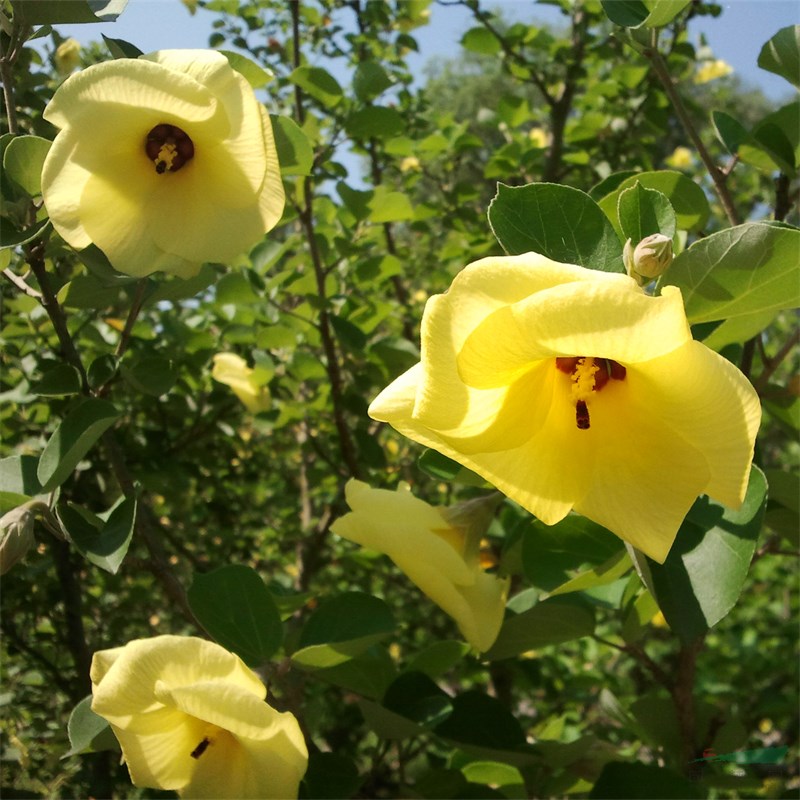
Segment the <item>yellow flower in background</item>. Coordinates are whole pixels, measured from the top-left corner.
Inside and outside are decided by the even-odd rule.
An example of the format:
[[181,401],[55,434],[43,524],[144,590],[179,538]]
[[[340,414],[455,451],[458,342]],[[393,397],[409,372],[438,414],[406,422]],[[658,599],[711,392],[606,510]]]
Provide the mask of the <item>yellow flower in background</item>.
[[200,638],[165,635],[128,642],[125,646],[97,652],[92,659],[91,676],[93,693],[92,710],[108,721],[121,746],[132,780],[136,786],[172,790],[187,798],[295,798],[307,765],[307,749],[298,724],[292,713],[280,713],[265,702],[266,688],[260,680],[239,658],[218,645]]
[[728,75],[733,72],[733,68],[726,61],[719,59],[710,61],[706,61],[701,64],[695,73],[693,80],[694,84],[703,84]]
[[79,42],[73,38],[68,38],[61,43],[56,49],[54,56],[54,60],[57,71],[62,75],[67,75],[79,66],[80,62],[80,53],[81,47]]
[[528,136],[530,141],[536,148],[544,148],[549,146],[551,139],[551,137],[548,132],[540,128],[533,128],[529,131]]
[[469,530],[469,516],[454,509],[437,508],[413,496],[405,484],[395,491],[373,488],[355,479],[348,481],[345,489],[347,502],[352,511],[334,522],[331,529],[340,536],[387,555],[428,597],[454,619],[464,637],[477,651],[485,652],[494,642],[502,624],[509,581],[483,571],[480,564],[480,533]]
[[688,147],[679,146],[675,148],[672,154],[665,159],[666,164],[676,169],[684,169],[690,167],[693,162],[693,153]]
[[217,381],[230,387],[236,395],[252,414],[268,410],[271,404],[270,394],[267,386],[259,385],[254,379],[254,370],[248,367],[246,361],[238,355],[231,353],[218,353],[213,358],[212,378]]
[[413,156],[409,156],[402,159],[400,163],[400,167],[401,172],[418,171],[422,168],[419,159]]
[[91,66],[65,80],[44,111],[44,118],[60,129],[43,165],[42,195],[53,226],[69,245],[81,250],[93,242],[104,252],[115,269],[135,277],[161,270],[186,278],[196,274],[203,261],[229,262],[254,245],[281,219],[284,195],[270,120],[247,81],[232,68],[223,54],[205,50],[165,50],[135,59],[120,59]]
[[371,403],[370,415],[477,472],[548,525],[556,524],[573,509],[600,524],[662,563],[690,506],[701,492],[736,509],[743,501],[761,412],[757,395],[742,373],[721,356],[692,339],[679,289],[666,285],[658,297],[647,296],[630,277],[558,263],[533,252],[518,256],[485,258],[464,268],[446,293],[429,299],[422,321],[421,361],[393,382]]

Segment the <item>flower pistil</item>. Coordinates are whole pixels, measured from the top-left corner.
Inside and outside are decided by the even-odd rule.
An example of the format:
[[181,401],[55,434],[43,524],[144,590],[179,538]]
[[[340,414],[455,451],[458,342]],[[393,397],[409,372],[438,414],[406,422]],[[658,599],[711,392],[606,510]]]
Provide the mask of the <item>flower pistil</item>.
[[590,417],[587,403],[591,398],[594,392],[600,391],[607,383],[609,379],[622,380],[626,377],[626,368],[614,360],[590,357],[556,357],[556,365],[558,369],[571,377],[571,391],[576,410],[576,425],[579,430],[586,430],[590,428]]
[[181,129],[176,126],[165,123],[162,123],[153,127],[146,137],[145,150],[148,157],[154,162],[157,173],[174,172],[183,167],[194,155],[194,145],[190,137]]

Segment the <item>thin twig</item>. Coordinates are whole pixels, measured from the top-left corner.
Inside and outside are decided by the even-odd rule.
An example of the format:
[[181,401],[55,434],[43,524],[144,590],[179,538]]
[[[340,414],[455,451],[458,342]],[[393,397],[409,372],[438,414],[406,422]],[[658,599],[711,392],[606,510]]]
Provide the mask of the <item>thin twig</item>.
[[127,319],[115,351],[115,357],[120,358],[127,349],[133,328],[143,305],[148,281],[147,277],[138,281],[132,305],[131,305]]
[[794,332],[784,343],[776,354],[771,358],[765,360],[765,366],[762,372],[754,382],[754,386],[759,393],[763,393],[766,389],[770,378],[785,359],[794,349],[797,344],[800,343],[800,328],[795,328]]
[[3,270],[2,274],[15,286],[21,291],[28,296],[38,300],[41,302],[42,296],[41,292],[38,291],[26,283],[24,279],[17,275],[9,268]]
[[730,224],[734,226],[741,224],[741,219],[735,207],[726,182],[727,176],[717,165],[704,144],[687,110],[671,76],[664,60],[658,49],[658,32],[655,28],[652,33],[652,40],[651,47],[645,49],[644,54],[651,63],[653,70],[663,87],[684,129],[695,147],[713,182],[716,191]]

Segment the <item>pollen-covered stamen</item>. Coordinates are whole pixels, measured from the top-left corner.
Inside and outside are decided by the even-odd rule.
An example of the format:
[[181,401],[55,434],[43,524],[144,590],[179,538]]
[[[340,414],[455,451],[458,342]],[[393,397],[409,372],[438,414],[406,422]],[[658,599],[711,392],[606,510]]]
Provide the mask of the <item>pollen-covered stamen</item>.
[[194,156],[194,144],[187,134],[181,129],[173,125],[162,123],[151,129],[146,138],[145,151],[147,155],[155,164],[156,172],[162,174],[179,170]]
[[556,367],[561,371],[569,375],[572,381],[571,388],[572,399],[575,403],[575,410],[576,425],[580,430],[586,430],[590,428],[590,418],[588,404],[594,393],[603,389],[610,379],[617,380],[623,380],[626,375],[626,367],[611,359],[577,356],[579,357],[556,357]]

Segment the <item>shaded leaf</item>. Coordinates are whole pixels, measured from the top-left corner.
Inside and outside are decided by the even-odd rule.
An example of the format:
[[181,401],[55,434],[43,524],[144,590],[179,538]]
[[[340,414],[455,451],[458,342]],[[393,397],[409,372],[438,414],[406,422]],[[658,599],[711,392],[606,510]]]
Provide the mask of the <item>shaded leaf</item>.
[[52,142],[41,137],[30,135],[14,137],[4,150],[2,164],[7,176],[26,192],[33,197],[41,194],[41,174],[44,161],[51,146]]
[[603,767],[603,771],[589,794],[590,799],[617,798],[621,800],[683,800],[706,797],[702,787],[679,774],[663,768],[641,763],[609,762]]
[[88,398],[75,407],[59,425],[49,439],[40,457],[37,472],[37,476],[42,485],[42,492],[50,491],[65,481],[71,474],[78,463],[88,452],[100,437],[121,415],[109,401],[93,398]]
[[266,68],[247,57],[239,53],[227,50],[219,50],[220,53],[225,56],[231,67],[243,76],[253,89],[258,89],[268,84],[274,77],[272,71]]
[[320,67],[306,66],[299,66],[289,76],[289,80],[307,93],[321,102],[328,107],[333,107],[341,101],[343,95],[341,87],[336,79],[326,70]]
[[800,89],[800,25],[790,25],[780,30],[769,40],[763,46],[758,57],[757,64],[763,69],[774,73],[786,79],[796,87]]
[[601,4],[605,13],[611,21],[620,26],[625,27],[637,27],[644,23],[650,13],[650,11],[642,0],[601,0]]
[[630,188],[620,191],[618,202],[618,217],[623,237],[631,240],[634,248],[643,239],[649,235],[659,233],[672,239],[675,234],[676,228],[676,215],[666,196],[657,190],[644,188],[637,180]]
[[703,496],[696,501],[683,524],[664,564],[660,565],[648,558],[644,564],[640,553],[633,555],[645,584],[656,599],[670,627],[685,642],[690,642],[725,617],[735,604],[745,582],[760,530],[766,505],[767,485],[764,474],[753,465],[744,504],[737,512]]
[[250,666],[260,666],[278,651],[283,639],[283,629],[277,606],[263,581],[256,571],[248,566],[231,564],[204,574],[196,574],[187,593],[187,598],[192,611],[200,623],[215,641],[238,655]]
[[335,753],[318,751],[309,753],[308,767],[303,780],[306,791],[306,797],[334,800],[352,797],[357,791],[362,782],[356,766],[351,759]]
[[562,643],[590,635],[594,632],[595,621],[593,611],[585,606],[562,600],[546,600],[519,614],[507,617],[494,644],[484,656],[490,660],[499,660],[512,657],[522,653],[549,645]]
[[387,138],[396,136],[403,132],[405,125],[403,118],[396,109],[379,106],[370,106],[355,111],[349,115],[345,123],[345,129],[348,135],[354,139]]
[[115,507],[106,521],[87,513],[72,503],[59,506],[57,512],[59,519],[76,547],[87,560],[111,574],[117,573],[128,550],[135,526],[137,510],[137,502],[135,498],[127,498]]
[[67,726],[67,731],[71,747],[64,758],[81,753],[109,750],[119,751],[119,745],[108,722],[91,710],[92,695],[88,695],[75,706],[70,715]]
[[50,24],[112,22],[121,14],[127,4],[128,0],[14,0],[13,8],[15,13],[23,17],[27,23],[36,25],[43,24]]
[[81,392],[81,377],[76,367],[66,363],[60,363],[43,374],[42,378],[30,388],[32,392],[41,396],[61,396],[77,394]]
[[270,117],[282,175],[290,176],[299,175],[310,175],[314,156],[311,143],[306,135],[293,120],[285,116],[271,114]]
[[371,101],[392,85],[391,79],[386,71],[380,63],[373,61],[363,61],[357,66],[353,79],[353,89],[357,98],[363,102]]
[[134,45],[124,40],[109,37],[104,34],[101,34],[104,41],[110,53],[114,59],[129,58],[137,58],[144,53]]

